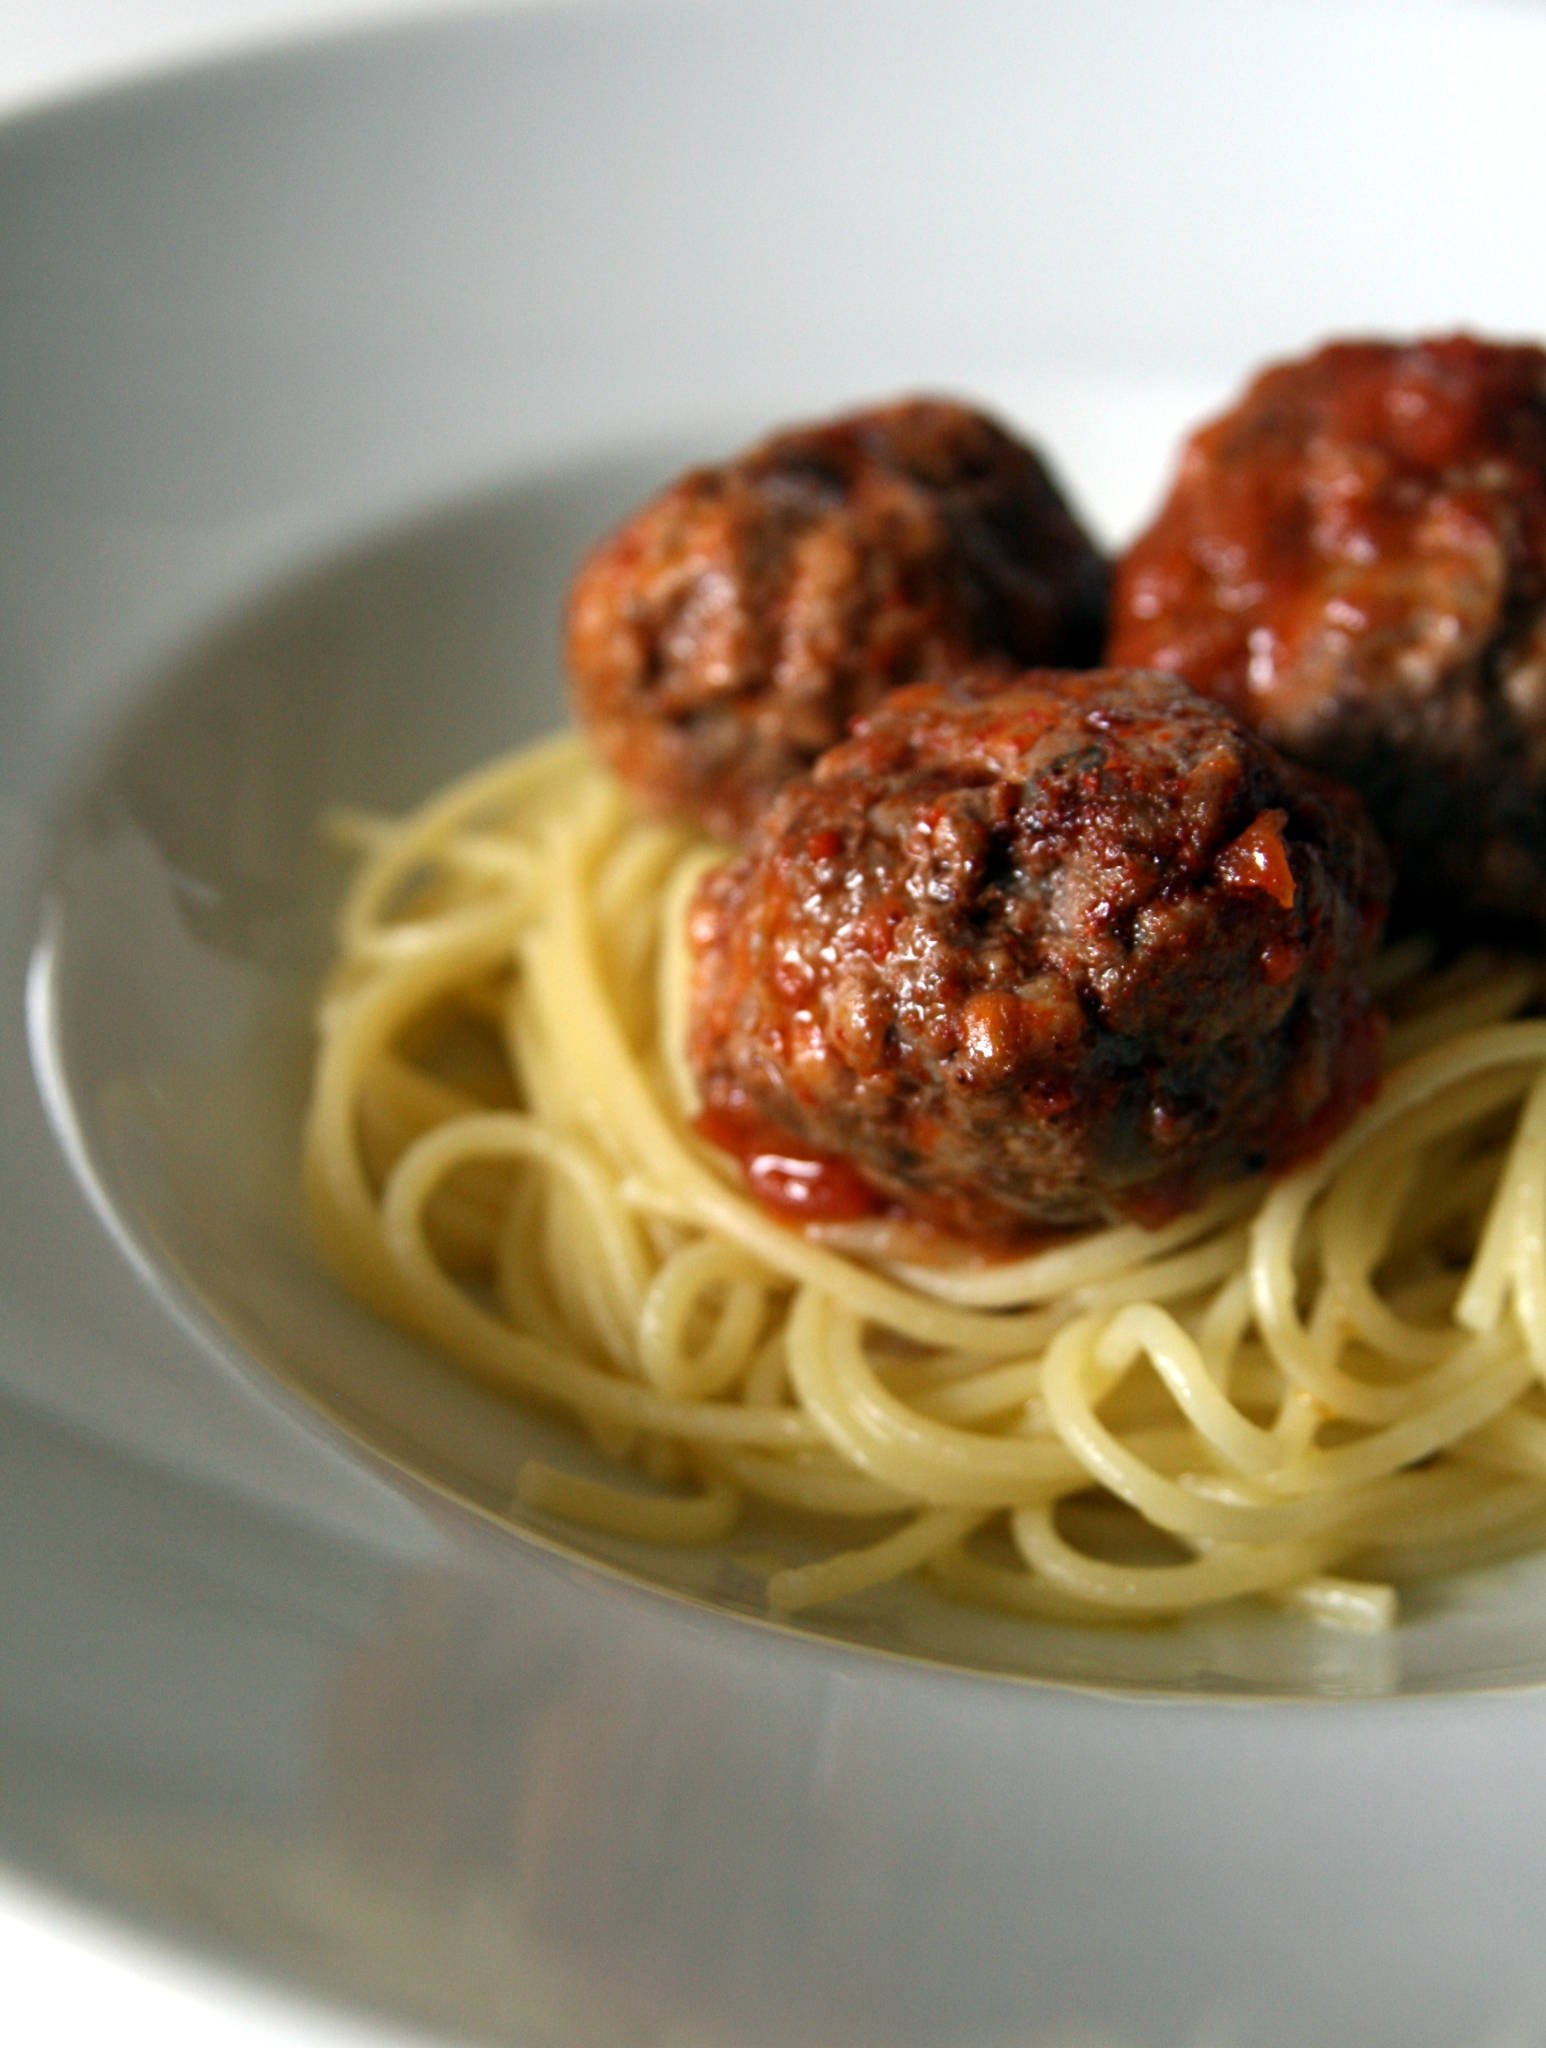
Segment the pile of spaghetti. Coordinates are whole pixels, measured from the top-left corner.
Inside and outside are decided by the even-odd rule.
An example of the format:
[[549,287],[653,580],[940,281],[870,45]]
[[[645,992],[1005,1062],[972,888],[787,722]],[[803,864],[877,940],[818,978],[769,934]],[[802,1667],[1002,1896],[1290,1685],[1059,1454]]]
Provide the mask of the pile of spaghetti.
[[1546,1019],[1532,1016],[1541,964],[1475,955],[1436,969],[1415,945],[1386,955],[1381,985],[1394,1021],[1380,1096],[1324,1154],[1287,1179],[1236,1186],[1164,1228],[1115,1227],[1066,1238],[1013,1262],[919,1260],[878,1227],[821,1233],[783,1225],[746,1196],[733,1165],[694,1136],[692,1084],[682,1064],[685,904],[715,849],[687,830],[645,821],[577,739],[558,740],[485,768],[403,821],[338,820],[362,861],[340,916],[337,963],[324,1003],[306,1146],[307,1189],[326,1257],[349,1288],[492,1388],[572,1415],[620,1469],[613,1484],[532,1462],[511,1480],[525,1506],[666,1545],[720,1542],[754,1500],[840,1539],[830,1554],[771,1572],[767,1596],[785,1611],[839,1598],[910,1572],[959,1597],[1051,1619],[1133,1621],[1256,1593],[1356,1629],[1390,1625],[1399,1584],[1546,1543]]

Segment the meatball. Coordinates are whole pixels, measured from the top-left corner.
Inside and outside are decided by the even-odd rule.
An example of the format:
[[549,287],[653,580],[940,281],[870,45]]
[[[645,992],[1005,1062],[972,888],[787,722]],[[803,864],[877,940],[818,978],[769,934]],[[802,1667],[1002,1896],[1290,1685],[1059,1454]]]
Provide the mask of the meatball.
[[1459,933],[1482,923],[1546,934],[1546,352],[1459,336],[1407,344],[1344,342],[1261,374],[1234,409],[1199,431],[1189,443],[1168,502],[1118,566],[1108,659],[1175,672],[1237,709],[1280,747],[1356,785],[1396,854],[1400,918]]
[[897,691],[773,803],[741,857],[706,875],[690,913],[689,1057],[702,1094],[705,1133],[748,1158],[783,1134],[794,1157],[841,1158],[883,1205],[975,1242],[1009,1244],[1038,1229],[1129,1217],[1155,1223],[1198,1201],[1215,1182],[1306,1157],[1338,1129],[1375,1088],[1381,1027],[1363,978],[1383,922],[1387,857],[1353,793],[1281,758],[1226,710],[1165,675],[1102,671],[993,676]]
[[918,399],[775,435],[724,466],[690,471],[595,549],[576,574],[567,609],[566,656],[575,704],[603,756],[655,812],[695,820],[717,836],[738,842],[770,797],[891,688],[999,654],[1018,664],[1082,665],[1096,661],[1105,629],[1106,566],[1036,454],[987,417],[952,402]]

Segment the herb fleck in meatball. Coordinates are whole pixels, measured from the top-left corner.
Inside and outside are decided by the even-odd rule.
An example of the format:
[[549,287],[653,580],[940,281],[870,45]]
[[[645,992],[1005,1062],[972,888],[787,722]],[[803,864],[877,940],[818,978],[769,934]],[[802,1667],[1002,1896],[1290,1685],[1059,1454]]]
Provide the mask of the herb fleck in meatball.
[[772,804],[740,858],[706,876],[692,910],[689,1056],[703,1095],[705,1131],[744,1157],[785,1146],[795,1160],[840,1158],[884,1204],[976,1242],[1009,1243],[1037,1228],[1133,1217],[1155,1222],[1199,1200],[1213,1184],[1262,1168],[1279,1169],[1321,1147],[1375,1088],[1380,1026],[1363,978],[1381,929],[1388,878],[1386,856],[1353,794],[1281,758],[1226,710],[1167,676],[1103,671],[990,677],[896,692]]
[[1546,352],[1459,335],[1409,344],[1346,342],[1262,373],[1235,408],[1192,437],[1167,504],[1118,567],[1110,660],[1172,671],[1236,708],[1275,743],[1357,786],[1396,854],[1402,919],[1465,932],[1482,919],[1546,934]]
[[1097,660],[1104,629],[1106,567],[1036,454],[989,419],[952,402],[920,399],[777,435],[726,465],[689,472],[595,549],[577,572],[567,608],[566,655],[575,703],[604,757],[655,812],[693,819],[719,837],[737,841],[777,789],[844,734],[850,721],[896,685],[950,672],[984,655],[1071,667]]

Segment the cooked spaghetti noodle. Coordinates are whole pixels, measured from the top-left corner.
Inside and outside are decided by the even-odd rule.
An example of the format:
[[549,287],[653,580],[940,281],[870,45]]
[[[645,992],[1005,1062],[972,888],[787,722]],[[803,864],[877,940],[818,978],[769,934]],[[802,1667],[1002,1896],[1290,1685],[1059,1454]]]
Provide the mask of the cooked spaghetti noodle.
[[782,1225],[746,1196],[735,1167],[694,1136],[691,1082],[682,1058],[685,902],[714,849],[681,829],[642,820],[577,740],[559,740],[495,763],[400,822],[338,821],[363,858],[338,920],[338,962],[324,1002],[306,1149],[307,1189],[325,1255],[347,1286],[492,1388],[567,1412],[625,1472],[614,1485],[532,1462],[513,1483],[524,1506],[662,1545],[720,1542],[754,1499],[824,1531],[846,1522],[852,1542],[770,1574],[768,1599],[785,1611],[840,1598],[910,1571],[957,1596],[1047,1618],[1110,1621],[1167,1616],[1250,1592],[1367,1630],[1392,1622],[1398,1583],[1546,1542],[1546,1020],[1526,1015],[1541,980],[1531,963],[1477,957],[1435,973],[1410,949],[1387,956],[1391,1065],[1378,1099],[1321,1157],[1286,1180],[1234,1187],[1160,1230],[1112,1226],[1006,1261],[922,1259],[876,1225],[819,1234]]

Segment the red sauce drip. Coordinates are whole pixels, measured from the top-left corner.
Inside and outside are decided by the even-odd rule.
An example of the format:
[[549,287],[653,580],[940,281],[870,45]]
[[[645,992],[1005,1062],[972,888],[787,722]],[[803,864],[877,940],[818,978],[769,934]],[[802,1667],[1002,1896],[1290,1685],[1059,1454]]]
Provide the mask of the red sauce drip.
[[1294,907],[1296,885],[1281,832],[1288,815],[1279,809],[1262,812],[1244,832],[1218,855],[1217,868],[1227,887],[1234,892],[1263,891],[1285,910]]
[[774,1125],[746,1110],[708,1109],[694,1121],[699,1136],[739,1160],[750,1190],[762,1206],[781,1219],[809,1222],[849,1222],[885,1213],[886,1203],[846,1159],[816,1152]]

